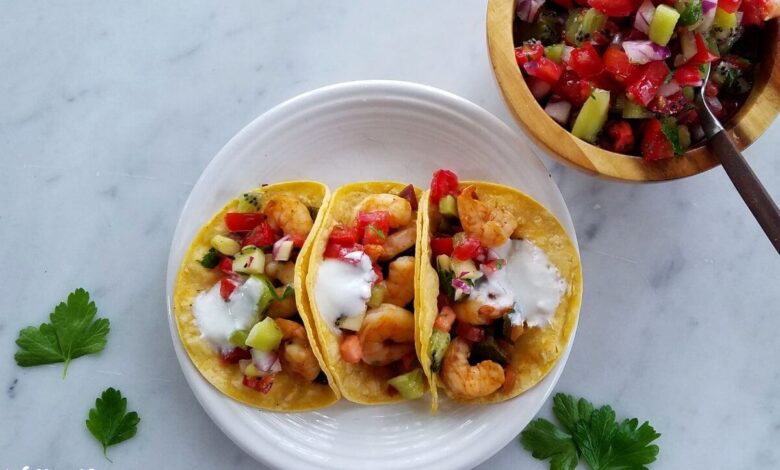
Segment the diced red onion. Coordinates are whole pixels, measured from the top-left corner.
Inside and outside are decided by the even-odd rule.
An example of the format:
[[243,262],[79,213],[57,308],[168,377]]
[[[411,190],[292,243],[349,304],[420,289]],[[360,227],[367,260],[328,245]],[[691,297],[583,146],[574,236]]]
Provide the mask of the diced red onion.
[[663,97],[667,97],[672,95],[680,91],[681,87],[675,80],[671,80],[671,81],[662,85],[658,90],[657,95]]
[[451,283],[451,284],[454,288],[459,289],[465,294],[470,294],[472,290],[471,286],[466,282],[462,279],[458,278],[454,278]]
[[519,0],[517,3],[516,13],[518,18],[523,21],[529,22],[533,22],[539,9],[545,2],[545,0]]
[[288,245],[292,243],[292,239],[289,235],[285,235],[285,236],[276,241],[273,246],[272,251],[272,256],[275,261],[286,261],[289,259],[280,259],[280,252],[283,246],[287,244]]
[[695,36],[691,31],[686,31],[681,34],[680,35],[681,55],[684,63],[691,59],[697,52],[697,48]]
[[[552,85],[544,81],[534,77],[530,77],[528,84],[532,94],[537,100],[540,100],[546,96],[552,89]],[[537,62],[532,62],[535,64]]]
[[714,20],[717,4],[717,0],[702,0],[702,17],[701,22],[697,28],[697,31],[704,32],[708,32],[710,29]]
[[655,11],[655,7],[651,0],[644,0],[637,11],[635,18],[634,24],[634,28],[646,34],[648,33],[649,29],[649,25],[652,20]]
[[266,352],[256,349],[252,349],[251,352],[252,358],[252,362],[258,371],[258,372],[267,374],[279,372],[282,370],[281,365],[278,359],[278,355],[276,351]]
[[705,96],[705,99],[710,110],[713,114],[718,115],[722,112],[723,108],[722,104],[719,99],[715,96]]
[[637,40],[633,41],[623,41],[623,47],[628,57],[630,63],[637,64],[645,64],[653,61],[664,60],[670,57],[671,53],[667,47],[660,46],[649,40]]
[[559,124],[565,125],[568,121],[572,106],[568,101],[560,101],[554,102],[550,101],[543,110]]

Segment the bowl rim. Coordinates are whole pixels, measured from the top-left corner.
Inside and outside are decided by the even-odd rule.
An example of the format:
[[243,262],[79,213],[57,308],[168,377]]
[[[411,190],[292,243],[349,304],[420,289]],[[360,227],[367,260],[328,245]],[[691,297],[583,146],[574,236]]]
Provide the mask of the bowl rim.
[[[683,178],[704,172],[720,164],[719,160],[704,145],[691,149],[682,156],[653,162],[646,161],[642,158],[609,151],[577,138],[547,115],[536,101],[518,69],[514,55],[513,26],[516,0],[488,0],[486,28],[488,52],[496,81],[506,104],[515,119],[529,137],[549,155],[561,162],[591,175],[619,181],[638,182],[655,182]],[[739,111],[724,127],[739,149],[743,150],[756,141],[774,120],[780,111],[780,19],[776,19],[769,25],[773,49],[767,60],[762,61],[759,76],[748,98]]]

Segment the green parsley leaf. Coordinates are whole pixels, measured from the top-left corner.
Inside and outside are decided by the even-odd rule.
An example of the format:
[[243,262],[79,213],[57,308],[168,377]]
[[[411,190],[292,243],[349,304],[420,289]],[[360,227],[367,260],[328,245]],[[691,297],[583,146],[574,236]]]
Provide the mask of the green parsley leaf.
[[219,263],[221,259],[220,253],[214,248],[210,248],[208,251],[199,262],[204,268],[211,269],[215,268]]
[[385,240],[386,236],[384,232],[380,229],[376,227],[372,224],[368,224],[368,228],[369,228],[383,240]]
[[581,456],[592,470],[640,470],[655,461],[659,451],[658,446],[650,444],[660,436],[647,421],[640,426],[636,418],[623,420],[619,425],[615,419],[615,411],[609,406],[603,406],[595,410],[591,403],[582,398],[578,400],[569,395],[559,393],[554,397],[553,412],[566,431],[559,429],[551,422],[540,418],[531,422],[521,434],[520,442],[537,459],[550,459],[550,469],[555,470],[570,470],[576,467]]
[[281,296],[277,295],[275,288],[269,283],[270,292],[274,300],[278,301],[286,299],[294,295],[294,291],[293,286],[287,285]]
[[104,456],[110,461],[107,456],[107,447],[120,443],[135,436],[140,418],[136,411],[127,413],[127,399],[122,396],[121,392],[113,388],[109,388],[102,392],[101,397],[96,399],[95,407],[89,410],[89,416],[85,423],[90,433],[102,444]]
[[95,303],[90,301],[88,292],[80,288],[68,295],[67,302],[60,303],[50,315],[50,323],[43,323],[38,328],[31,326],[20,331],[16,344],[19,348],[14,357],[19,366],[26,367],[61,362],[65,364],[63,374],[65,378],[70,361],[84,355],[100,352],[105,347],[110,327],[109,319],[99,318],[94,320],[97,310]]
[[520,441],[524,448],[532,453],[533,457],[542,460],[551,458],[551,469],[561,469],[572,470],[576,467],[578,460],[577,450],[573,441],[572,436],[558,429],[554,424],[547,420],[540,418],[531,422],[523,431],[520,437]]

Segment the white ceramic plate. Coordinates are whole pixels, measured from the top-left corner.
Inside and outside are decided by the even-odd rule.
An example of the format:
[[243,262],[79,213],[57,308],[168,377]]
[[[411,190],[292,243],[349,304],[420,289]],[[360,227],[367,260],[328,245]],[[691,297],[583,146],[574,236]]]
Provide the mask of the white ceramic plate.
[[524,394],[505,403],[487,406],[457,406],[444,400],[437,415],[430,416],[427,399],[396,405],[368,407],[342,402],[318,412],[290,414],[264,412],[242,405],[221,394],[200,376],[182,347],[171,311],[172,290],[181,259],[197,231],[224,203],[244,190],[266,182],[301,179],[320,180],[334,189],[344,183],[362,180],[397,180],[427,187],[433,170],[444,167],[455,170],[462,178],[494,181],[517,187],[537,199],[556,215],[576,244],[575,235],[567,208],[547,169],[515,132],[483,109],[459,97],[431,87],[403,82],[369,81],[340,84],[305,93],[270,110],[239,132],[213,159],[195,185],[183,209],[172,243],[167,272],[169,324],[178,359],[188,382],[199,402],[218,426],[241,448],[266,465],[284,468],[336,468],[342,470],[356,468],[470,468],[490,457],[516,436],[535,415],[551,391],[566,362],[574,335],[559,362],[542,382]]

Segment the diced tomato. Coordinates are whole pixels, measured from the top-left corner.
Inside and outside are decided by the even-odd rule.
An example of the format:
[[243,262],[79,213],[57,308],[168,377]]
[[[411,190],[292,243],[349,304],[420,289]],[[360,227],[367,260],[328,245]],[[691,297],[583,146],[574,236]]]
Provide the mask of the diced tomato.
[[242,241],[242,246],[247,246],[251,245],[259,247],[265,247],[272,246],[277,239],[277,237],[275,233],[267,222],[263,221],[249,232]]
[[372,262],[372,263],[376,263],[379,259],[384,253],[385,251],[382,245],[372,244],[367,244],[363,246],[363,249]]
[[438,256],[443,254],[448,256],[452,254],[453,250],[453,237],[433,237],[430,243],[432,251],[434,256]]
[[573,49],[570,58],[568,65],[583,78],[590,78],[596,76],[604,70],[604,63],[596,50],[590,43],[585,42],[582,47]]
[[374,262],[372,265],[372,269],[376,275],[376,279],[373,284],[376,284],[383,281],[384,279],[382,270],[380,266]]
[[768,20],[774,16],[778,7],[777,2],[770,0],[744,0],[741,5],[741,11],[743,12],[742,23],[744,25],[762,25],[764,21]]
[[362,359],[362,348],[358,336],[354,334],[343,335],[343,337],[339,347],[341,356],[345,362],[353,364],[359,363]]
[[341,245],[352,245],[358,242],[358,231],[356,227],[352,226],[336,225],[331,231],[329,238],[329,243],[333,243]]
[[370,212],[359,212],[356,222],[358,233],[362,235],[362,240],[364,244],[375,244],[379,245],[384,244],[390,228],[390,213],[387,211],[374,211]]
[[329,242],[323,254],[324,258],[339,259],[349,262],[352,264],[357,264],[360,260],[353,260],[345,258],[345,256],[352,252],[363,251],[363,246],[359,244],[345,245]]
[[626,94],[628,98],[635,102],[646,107],[655,96],[658,90],[665,80],[669,73],[669,69],[664,61],[653,61],[639,68],[626,82]]
[[650,103],[647,108],[654,112],[665,115],[676,115],[690,105],[690,103],[680,91],[666,97],[660,96],[655,97]]
[[677,68],[674,72],[673,79],[681,86],[700,86],[702,82],[702,77],[699,69],[697,65],[690,63]]
[[458,245],[454,247],[452,254],[453,257],[459,260],[466,260],[474,258],[480,253],[481,249],[480,241],[472,238],[465,238],[463,242]]
[[710,51],[701,33],[696,32],[694,36],[697,50],[695,55],[690,59],[688,63],[696,65],[700,64],[704,64],[712,62],[718,59],[718,56]]
[[520,46],[515,48],[515,55],[517,64],[521,66],[528,62],[535,61],[542,57],[544,54],[544,47],[540,41],[534,40],[530,40],[525,42]]
[[621,120],[613,122],[607,125],[606,131],[611,141],[610,150],[620,153],[626,153],[631,151],[634,147],[635,141],[633,131],[629,123]]
[[246,213],[230,212],[225,214],[224,218],[227,229],[232,232],[248,232],[265,220],[265,216],[261,213]]
[[611,17],[622,17],[629,16],[636,8],[636,2],[633,0],[588,0],[588,5],[605,14]]
[[232,364],[238,363],[239,360],[251,358],[251,354],[248,349],[239,348],[235,348],[229,351],[220,353],[221,360],[225,363]]
[[603,56],[604,68],[610,73],[614,79],[620,83],[622,83],[632,75],[637,70],[637,65],[631,64],[626,53],[618,47],[611,46],[607,48]]
[[232,278],[227,277],[221,279],[220,284],[220,294],[223,299],[227,301],[232,293],[238,285],[238,281]]
[[459,194],[458,187],[458,176],[453,172],[448,170],[441,169],[434,171],[430,187],[430,201],[434,204],[439,204],[440,199],[448,195],[456,196]]
[[473,342],[478,342],[484,340],[485,333],[483,329],[481,328],[462,321],[459,321],[457,325],[457,332],[458,336]]
[[653,118],[648,120],[645,126],[641,146],[641,152],[645,160],[652,161],[674,157],[674,151],[671,143],[663,132],[662,125],[658,119]]
[[557,63],[545,57],[540,57],[538,60],[525,63],[522,68],[530,75],[550,84],[556,84],[564,70],[563,65]]
[[216,268],[222,272],[228,274],[234,274],[234,272],[232,268],[232,265],[233,259],[232,259],[228,257],[223,257],[220,261]]
[[572,70],[566,70],[562,75],[561,80],[554,86],[554,92],[573,104],[574,106],[581,107],[589,97],[592,91],[592,87],[588,81],[580,77],[577,73]]
[[399,194],[399,196],[408,200],[410,203],[412,210],[416,211],[418,208],[418,201],[414,185],[408,184]]
[[301,235],[295,234],[291,234],[289,235],[293,243],[294,247],[301,248],[305,242],[305,237]]
[[448,333],[452,327],[456,317],[454,310],[448,306],[444,306],[440,311],[435,320],[433,327],[443,332]]
[[259,392],[265,394],[269,392],[272,388],[274,379],[274,375],[268,375],[256,378],[244,376],[242,384]]
[[[717,3],[717,7],[729,13],[733,13],[737,11],[742,3],[742,0],[719,0]],[[746,0],[749,2],[752,0]]]

